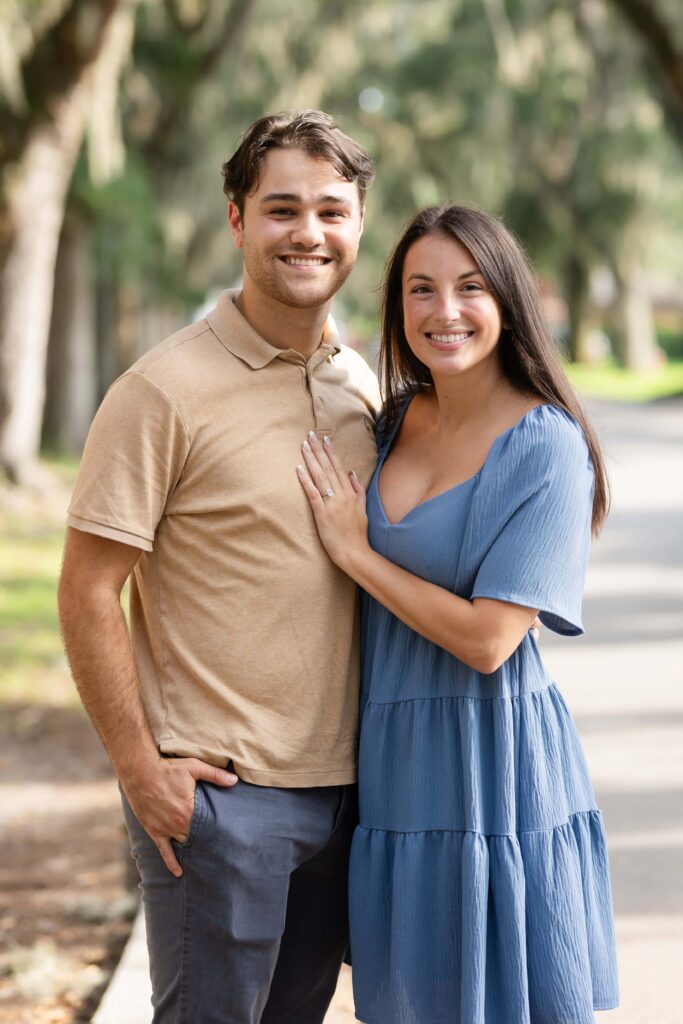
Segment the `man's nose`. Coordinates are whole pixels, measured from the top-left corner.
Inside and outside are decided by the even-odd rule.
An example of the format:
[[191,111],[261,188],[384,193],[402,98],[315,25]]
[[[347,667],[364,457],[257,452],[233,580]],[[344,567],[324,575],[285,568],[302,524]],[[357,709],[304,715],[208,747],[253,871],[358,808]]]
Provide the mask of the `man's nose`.
[[302,215],[296,222],[291,233],[291,237],[292,243],[303,246],[307,248],[311,248],[324,243],[325,237],[323,227],[318,218],[314,213],[309,215]]

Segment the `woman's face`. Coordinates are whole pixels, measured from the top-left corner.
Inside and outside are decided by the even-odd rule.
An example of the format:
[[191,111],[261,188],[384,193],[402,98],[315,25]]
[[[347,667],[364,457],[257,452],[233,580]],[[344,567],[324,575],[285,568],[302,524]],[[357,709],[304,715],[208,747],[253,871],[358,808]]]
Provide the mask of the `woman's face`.
[[402,280],[404,327],[407,340],[415,356],[430,369],[434,378],[459,374],[497,361],[497,347],[502,327],[501,307],[491,293],[477,265],[467,249],[457,241],[440,233],[424,236],[410,247],[405,257]]

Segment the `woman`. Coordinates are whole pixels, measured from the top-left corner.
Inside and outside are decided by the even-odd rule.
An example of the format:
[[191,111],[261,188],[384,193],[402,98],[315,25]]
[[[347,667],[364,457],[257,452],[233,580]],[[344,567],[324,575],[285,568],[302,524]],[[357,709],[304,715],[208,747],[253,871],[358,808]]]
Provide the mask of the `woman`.
[[537,613],[545,626],[565,635],[581,634],[581,599],[591,531],[597,532],[608,510],[607,482],[598,443],[554,355],[531,273],[519,247],[500,222],[474,209],[453,206],[423,210],[408,227],[389,262],[384,291],[382,358],[386,411],[379,437],[379,462],[367,496],[339,462],[330,439],[308,438],[298,472],[329,556],[363,588],[363,707],[360,748],[360,823],[354,838],[351,867],[351,922],[357,1016],[372,1024],[590,1024],[594,1010],[614,1007],[618,1001],[609,877],[603,829],[577,736],[566,706],[544,667],[530,627]]

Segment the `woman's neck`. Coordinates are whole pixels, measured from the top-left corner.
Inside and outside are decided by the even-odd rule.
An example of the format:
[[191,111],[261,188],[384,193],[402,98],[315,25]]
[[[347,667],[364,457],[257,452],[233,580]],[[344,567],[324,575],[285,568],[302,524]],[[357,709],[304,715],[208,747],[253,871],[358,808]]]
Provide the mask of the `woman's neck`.
[[433,393],[441,431],[456,432],[468,425],[482,420],[487,422],[499,412],[502,405],[519,396],[517,391],[507,379],[497,362],[474,367],[468,372],[435,379]]

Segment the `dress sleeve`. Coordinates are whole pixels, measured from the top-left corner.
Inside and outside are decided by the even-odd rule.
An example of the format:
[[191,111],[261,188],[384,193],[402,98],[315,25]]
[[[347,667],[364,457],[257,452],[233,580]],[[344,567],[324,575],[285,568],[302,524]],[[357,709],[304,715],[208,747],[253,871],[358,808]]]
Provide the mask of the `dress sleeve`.
[[116,381],[108,391],[91,426],[67,517],[68,526],[151,551],[155,533],[169,497],[180,478],[189,448],[188,433],[178,410],[164,391],[138,371],[130,371]]
[[562,635],[582,634],[581,605],[590,544],[593,491],[593,470],[587,446],[578,425],[564,413],[551,407],[544,407],[539,415],[530,415],[512,431],[508,444],[495,466],[496,481],[487,497],[486,515],[492,525],[492,542],[477,571],[471,596],[500,600],[539,610],[539,618],[545,626]]

